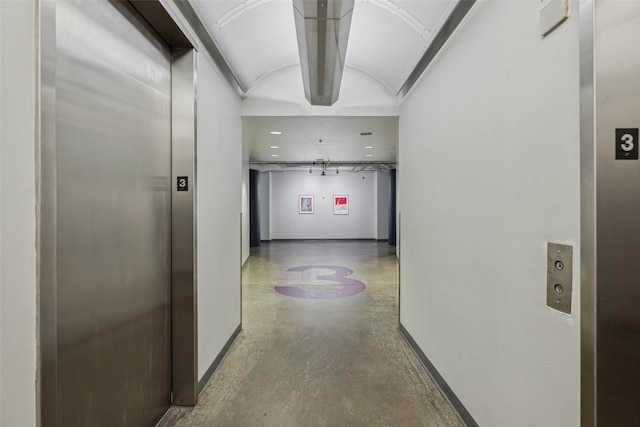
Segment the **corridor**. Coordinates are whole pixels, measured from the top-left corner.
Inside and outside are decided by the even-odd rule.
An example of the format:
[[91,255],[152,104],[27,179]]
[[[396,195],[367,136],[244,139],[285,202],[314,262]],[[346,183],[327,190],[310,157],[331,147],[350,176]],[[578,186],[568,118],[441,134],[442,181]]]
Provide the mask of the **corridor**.
[[309,426],[461,426],[460,421],[398,331],[398,266],[394,248],[385,242],[304,240],[300,241],[272,241],[253,249],[243,272],[243,330],[202,393],[196,408],[172,407],[160,426]]

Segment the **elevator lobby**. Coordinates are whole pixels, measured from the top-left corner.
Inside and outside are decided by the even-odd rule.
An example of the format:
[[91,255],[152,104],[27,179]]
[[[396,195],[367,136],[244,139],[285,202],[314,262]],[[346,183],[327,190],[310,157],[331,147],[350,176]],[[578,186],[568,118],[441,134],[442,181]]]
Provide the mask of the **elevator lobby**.
[[618,0],[0,0],[0,427],[341,426],[623,427],[640,425],[640,286],[640,202],[640,54],[640,1]]

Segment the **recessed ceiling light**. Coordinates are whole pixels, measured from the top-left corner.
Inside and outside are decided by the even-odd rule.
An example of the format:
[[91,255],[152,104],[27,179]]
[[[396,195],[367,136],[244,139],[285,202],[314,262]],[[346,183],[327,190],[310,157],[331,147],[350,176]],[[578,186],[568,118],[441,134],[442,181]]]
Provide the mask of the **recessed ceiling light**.
[[371,154],[366,154],[366,157],[373,157],[373,155]]
[[271,145],[270,148],[273,149],[279,149],[280,147],[275,145]]
[[279,155],[277,154],[273,154],[270,156],[275,157],[279,157]]
[[270,131],[270,134],[273,135],[280,135],[283,133],[280,131]]
[[371,146],[364,146],[364,149],[372,149],[375,147]]

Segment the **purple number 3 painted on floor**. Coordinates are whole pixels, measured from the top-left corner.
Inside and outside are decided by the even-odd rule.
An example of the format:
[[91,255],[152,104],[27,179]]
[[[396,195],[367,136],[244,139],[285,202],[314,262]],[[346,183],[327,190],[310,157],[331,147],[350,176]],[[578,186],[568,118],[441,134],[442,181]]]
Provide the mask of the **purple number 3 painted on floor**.
[[301,266],[288,269],[289,272],[301,272],[313,269],[324,269],[333,270],[335,274],[319,275],[315,276],[317,280],[326,281],[331,281],[339,283],[343,285],[342,289],[319,291],[312,291],[306,290],[293,286],[276,286],[275,290],[279,293],[287,296],[299,298],[322,299],[340,298],[354,295],[363,291],[366,287],[363,282],[346,277],[353,273],[353,270],[344,267],[323,265],[308,265],[306,266]]

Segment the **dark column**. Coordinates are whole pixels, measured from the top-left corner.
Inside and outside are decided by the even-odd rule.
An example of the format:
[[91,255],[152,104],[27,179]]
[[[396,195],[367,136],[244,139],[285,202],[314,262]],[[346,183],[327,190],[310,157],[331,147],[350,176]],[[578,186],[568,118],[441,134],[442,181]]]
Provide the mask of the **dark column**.
[[261,238],[260,220],[259,197],[259,193],[260,171],[251,169],[250,172],[249,197],[250,201],[250,247],[255,247],[260,246]]
[[396,169],[392,169],[389,173],[389,228],[388,232],[389,236],[389,244],[395,247],[396,243]]

